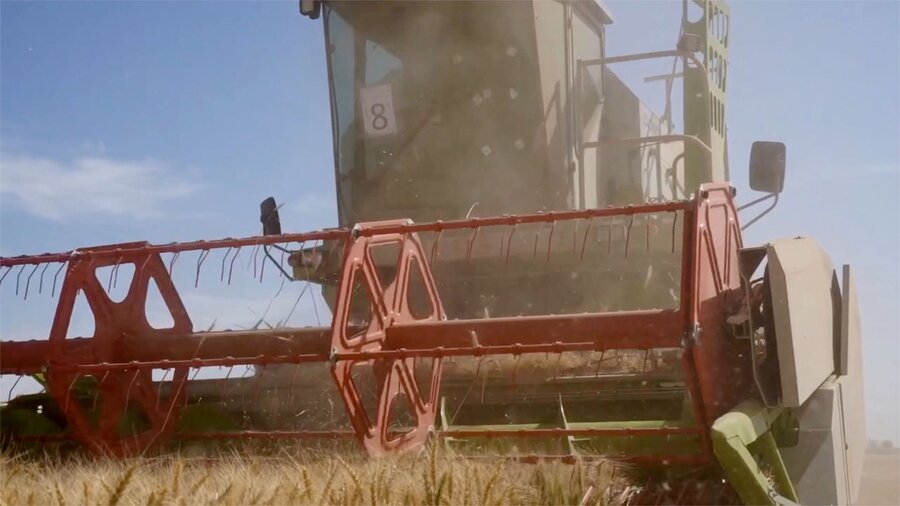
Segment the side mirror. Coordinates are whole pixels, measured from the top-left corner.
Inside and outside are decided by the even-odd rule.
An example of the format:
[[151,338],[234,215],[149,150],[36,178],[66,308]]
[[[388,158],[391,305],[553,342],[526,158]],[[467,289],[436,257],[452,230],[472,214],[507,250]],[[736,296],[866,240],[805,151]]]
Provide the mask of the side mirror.
[[274,197],[270,197],[261,202],[260,207],[260,220],[263,226],[263,235],[278,235],[282,234],[277,204]]
[[318,19],[320,15],[321,11],[321,0],[300,0],[299,5],[299,9],[301,14],[310,18],[311,19]]
[[757,141],[752,144],[750,157],[749,178],[750,186],[752,190],[773,194],[779,194],[783,189],[786,166],[786,147],[784,143],[768,141]]

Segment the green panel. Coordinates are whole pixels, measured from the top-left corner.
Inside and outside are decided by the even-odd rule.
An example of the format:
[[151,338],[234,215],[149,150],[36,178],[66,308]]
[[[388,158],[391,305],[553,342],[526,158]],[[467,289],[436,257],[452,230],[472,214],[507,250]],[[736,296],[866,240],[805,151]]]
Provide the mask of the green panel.
[[783,462],[771,429],[783,412],[779,409],[768,409],[757,400],[747,400],[715,421],[712,427],[712,441],[715,454],[731,484],[746,504],[783,504],[787,502],[797,502],[797,495]]
[[508,452],[553,454],[558,453],[575,453],[611,456],[642,456],[663,454],[684,455],[695,455],[700,451],[701,445],[698,435],[661,435],[601,436],[581,436],[550,438],[534,438],[516,437],[512,435],[516,430],[561,428],[576,429],[678,428],[685,425],[677,421],[661,420],[639,420],[634,421],[600,422],[584,422],[566,423],[564,428],[562,423],[485,425],[467,425],[455,428],[470,430],[492,430],[498,436],[494,438],[444,438],[447,442],[457,449],[466,450],[488,451],[502,453]]
[[[698,68],[686,68],[684,80],[684,130],[686,134],[696,136],[712,148],[712,166],[708,165],[707,156],[700,148],[691,145],[685,146],[685,192],[696,191],[702,183],[712,181],[724,181],[729,179],[727,159],[725,113],[728,58],[727,51],[730,10],[725,0],[692,0],[702,7],[704,14],[702,18],[693,23],[685,21],[683,28],[685,34],[699,37],[703,54],[702,59],[706,68],[706,74]],[[705,91],[707,86],[708,82],[709,96],[707,101]]]
[[59,433],[63,431],[57,424],[45,416],[30,409],[7,406],[2,406],[0,409],[0,430],[20,435],[42,435]]

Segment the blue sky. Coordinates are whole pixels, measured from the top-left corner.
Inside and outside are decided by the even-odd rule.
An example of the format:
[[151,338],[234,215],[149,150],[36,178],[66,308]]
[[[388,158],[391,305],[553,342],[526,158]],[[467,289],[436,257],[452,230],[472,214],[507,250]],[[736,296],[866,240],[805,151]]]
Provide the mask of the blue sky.
[[[0,14],[0,254],[9,255],[71,249],[80,246],[144,239],[157,242],[255,234],[259,200],[272,194],[285,204],[281,216],[286,230],[302,231],[336,224],[329,111],[321,24],[297,15],[296,2],[237,3],[93,2],[2,2]],[[870,437],[900,441],[898,407],[900,348],[900,228],[898,139],[900,135],[900,70],[898,66],[900,4],[893,2],[737,2],[733,2],[728,97],[729,148],[733,179],[745,201],[753,197],[747,185],[746,166],[752,140],[781,140],[788,144],[788,175],[781,203],[772,214],[746,232],[745,243],[756,244],[775,237],[813,236],[829,251],[835,264],[850,263],[855,267],[862,308]],[[672,47],[678,34],[679,2],[607,2],[616,21],[608,30],[610,55]],[[1,326],[5,339],[31,327],[22,322],[11,301],[4,303]],[[9,283],[1,287],[7,302]]]

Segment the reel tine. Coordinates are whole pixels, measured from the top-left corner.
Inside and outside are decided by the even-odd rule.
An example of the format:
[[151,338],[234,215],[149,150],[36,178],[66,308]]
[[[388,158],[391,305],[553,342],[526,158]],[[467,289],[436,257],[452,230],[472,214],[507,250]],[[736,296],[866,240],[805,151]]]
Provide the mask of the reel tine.
[[599,373],[602,366],[606,350],[602,350],[601,353],[600,359],[598,360],[597,365],[595,369],[595,378],[599,378]]
[[122,260],[122,256],[119,256],[114,267],[110,271],[107,284],[106,290],[108,294],[112,291],[113,283],[113,276],[116,271]]
[[46,271],[50,264],[48,263],[44,263],[44,266],[41,272],[39,279],[39,295],[42,294],[42,288],[44,275]]
[[[298,297],[298,301],[311,287],[309,271],[308,265],[305,261],[303,264],[306,275],[306,286],[303,291]],[[321,320],[319,314],[316,299],[311,293],[310,297],[312,301],[315,316],[317,325],[321,326]],[[313,258],[317,257],[316,256],[318,245],[318,241],[315,241],[313,245]],[[284,321],[287,322],[287,319]]]
[[23,300],[27,300],[27,298],[29,290],[31,280],[34,274],[37,270],[40,264],[35,264],[34,268],[31,272],[27,278],[26,283]]
[[223,255],[220,271],[220,282],[224,282],[225,266],[226,260],[227,262],[228,257],[233,249],[233,247],[229,246],[226,251],[224,257]]
[[[247,389],[243,388],[240,392],[241,396],[241,400],[242,406],[246,406],[246,399]],[[244,371],[238,379],[241,380],[245,379],[252,366],[248,366],[244,365]],[[235,389],[238,387],[235,385]]]
[[508,265],[511,251],[511,245],[514,233],[517,229],[517,224],[513,223],[509,236],[507,239],[506,255],[505,260],[505,265]]
[[162,378],[157,382],[158,386],[157,388],[156,403],[156,410],[159,410],[162,394],[162,388],[171,369],[169,368],[165,368]]
[[562,356],[562,352],[557,353],[557,358],[556,362],[554,366],[552,378],[556,379],[558,376],[559,366],[561,362]]
[[55,289],[57,285],[57,280],[60,273],[67,264],[67,262],[61,262],[59,267],[56,272],[54,276],[53,284],[51,293],[51,297],[52,299],[55,295]]
[[612,232],[614,224],[614,220],[611,216],[610,218],[608,218],[609,223],[608,227],[607,248],[607,254],[611,254],[612,238]]
[[252,257],[253,279],[256,279],[259,250],[262,248],[258,243],[253,250]]
[[4,280],[13,267],[12,266],[8,266],[10,267],[7,267],[2,276],[0,276],[0,285],[2,285],[3,280]]
[[227,284],[230,285],[231,283],[234,265],[235,262],[240,254],[242,247],[238,246],[235,251],[234,255],[233,255],[230,263],[228,275],[227,280]]
[[676,245],[676,225],[678,218],[679,214],[677,211],[672,213],[673,215],[672,231],[671,252],[674,253]]
[[452,425],[469,396],[476,383],[482,367],[484,355],[479,356],[475,372],[472,377],[472,380],[467,390],[462,399],[457,406],[455,411],[450,419],[447,423],[448,425]]
[[[173,381],[176,385],[174,391],[171,391],[168,401],[168,409],[162,423],[163,429],[167,428],[175,410],[175,407],[186,383],[183,378],[179,379],[177,373],[173,373]],[[188,374],[189,370],[184,372],[184,374]]]
[[[309,289],[312,287],[309,281],[309,277],[307,275],[306,284],[306,291],[310,294],[309,298],[313,301],[313,312],[316,316],[316,325],[322,326],[322,320],[319,316],[319,305],[316,301],[316,297],[312,294],[312,290]],[[318,251],[319,244],[313,244],[313,252]]]
[[585,252],[587,242],[593,223],[593,219],[589,218],[587,221],[588,225],[587,225],[582,243],[581,251],[579,260],[583,260]]
[[481,402],[484,402],[484,397],[486,389],[487,374],[487,370],[486,368],[482,374],[482,379],[481,398]]
[[650,246],[651,238],[650,240],[651,232],[651,217],[648,213],[645,217],[646,219],[646,246],[645,250],[649,252],[650,250]]
[[149,264],[150,260],[154,258],[154,254],[150,253],[145,253],[146,256],[144,260],[141,264],[139,268],[136,268],[135,272],[132,279],[132,283],[136,283],[138,279],[140,279],[147,265]]
[[[260,269],[260,273],[259,280],[260,284],[262,284],[264,276],[264,274],[266,263],[264,260],[261,264]],[[254,262],[254,268],[256,264]]]
[[21,380],[23,376],[18,374],[17,378],[12,386],[9,391],[8,396],[7,403],[11,401],[12,397],[12,394],[18,384]]
[[103,376],[99,381],[97,390],[95,390],[94,395],[92,402],[92,410],[96,411],[98,399],[103,386],[106,382],[109,375],[109,371],[106,371]]
[[[305,248],[305,241],[301,242],[297,242],[297,249],[300,253],[300,260],[301,264],[303,264],[305,269],[306,262],[304,261],[304,257],[303,252]],[[284,252],[282,252],[283,256]]]
[[634,214],[631,214],[629,220],[627,227],[625,231],[625,247],[624,256],[626,257],[628,256],[630,240],[632,228],[634,220]]
[[283,270],[284,263],[285,251],[281,249],[280,254],[279,265],[282,269],[279,269],[279,277],[284,277],[284,268]]
[[15,295],[18,296],[19,294],[20,281],[21,275],[24,270],[26,264],[22,264],[16,277],[16,286]]
[[117,262],[113,269],[113,288],[117,287],[118,272],[121,264]]
[[475,241],[477,238],[481,227],[474,227],[469,239],[467,246],[466,256],[465,258],[467,263],[470,261],[474,246]]
[[174,265],[181,253],[177,251],[172,254],[168,266],[168,273],[171,278],[173,273],[174,267]]
[[546,258],[546,262],[549,263],[551,255],[553,237],[554,235],[556,224],[556,220],[552,220],[550,230],[548,237],[547,246]]
[[194,287],[197,288],[199,283],[199,278],[202,265],[204,261],[208,255],[210,250],[205,249],[200,252],[198,259],[197,266],[196,268],[195,283]]
[[578,217],[573,223],[573,256],[578,254],[578,249],[577,245],[578,239],[578,230],[579,224],[582,219]]
[[134,279],[139,279],[147,265],[148,265],[150,261],[153,257],[153,254],[149,253],[147,253],[145,258],[140,267],[136,271],[134,275]]

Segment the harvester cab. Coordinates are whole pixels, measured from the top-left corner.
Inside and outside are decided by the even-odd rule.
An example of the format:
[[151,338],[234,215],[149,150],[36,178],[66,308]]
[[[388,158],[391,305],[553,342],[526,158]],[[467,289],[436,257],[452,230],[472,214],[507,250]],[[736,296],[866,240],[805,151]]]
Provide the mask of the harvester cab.
[[[727,180],[724,152],[724,69],[727,61],[726,40],[706,31],[706,20],[683,24],[683,45],[704,45],[691,51],[675,50],[608,59],[605,52],[606,28],[613,18],[596,2],[471,2],[337,2],[322,4],[327,49],[340,220],[342,225],[377,219],[445,220],[481,216],[592,208],[686,198],[704,182]],[[673,119],[652,113],[611,69],[613,63],[676,57],[685,58],[685,135],[674,135]],[[726,28],[728,10],[718,2],[710,4],[710,26]],[[707,80],[703,59],[708,51],[717,65]],[[674,73],[659,79],[677,79]]]
[[[343,2],[307,3],[300,11],[323,18],[331,95],[338,214],[341,227],[379,220],[408,219],[418,222],[587,209],[682,200],[697,192],[701,183],[727,181],[724,116],[725,69],[727,62],[727,5],[713,1],[702,19],[690,23],[685,12],[678,49],[613,58],[605,55],[606,28],[613,20],[603,5],[593,2]],[[460,263],[446,257],[439,268],[453,273],[441,277],[444,306],[452,316],[547,314],[594,309],[634,309],[677,304],[677,269],[668,258],[608,267],[605,293],[574,285],[598,281],[588,273],[570,273],[578,278],[568,283],[558,269],[519,258],[517,266],[500,274],[490,262],[467,268],[471,275],[462,274]],[[661,117],[652,112],[611,69],[614,65],[643,60],[680,61],[684,68],[656,78],[666,82],[666,113]],[[327,300],[334,301],[341,250],[324,248],[334,255],[310,251],[290,257],[295,277],[323,284]],[[684,78],[683,132],[675,134],[672,80]],[[627,217],[604,224],[608,234],[590,243],[605,243],[608,249],[624,241]],[[716,67],[706,71],[706,58]],[[758,162],[757,173],[768,168]]]
[[[771,204],[744,229],[774,207],[783,188],[787,148],[780,142],[754,142],[750,162],[750,187],[766,195],[737,208],[727,162],[725,109],[729,8],[720,0],[685,1],[679,34],[671,49],[632,55],[606,55],[613,15],[600,3],[559,1],[484,2],[301,0],[300,12],[323,23],[329,79],[339,228],[307,233],[283,233],[278,206],[271,197],[260,206],[263,236],[159,245],[132,243],[0,260],[0,265],[27,297],[34,272],[40,288],[49,263],[64,274],[48,339],[1,342],[0,373],[37,376],[46,391],[13,399],[4,408],[4,439],[75,441],[97,454],[133,455],[183,440],[276,439],[353,439],[372,457],[411,451],[433,439],[464,454],[502,453],[524,459],[608,459],[624,461],[660,477],[666,488],[645,487],[638,501],[784,503],[850,503],[858,492],[864,443],[859,323],[851,270],[845,265],[840,281],[826,254],[810,239],[777,240],[758,247],[743,246],[739,211],[766,200]],[[196,288],[205,265],[220,265],[216,277],[229,284],[241,249],[252,249],[252,278],[274,277],[320,286],[333,320],[318,327],[198,331],[181,299],[175,268],[179,257],[195,251],[198,261],[187,282]],[[663,89],[663,113],[653,113],[613,68],[639,61],[659,61],[669,72],[646,78]],[[84,295],[97,324],[91,336],[68,335],[75,297]],[[146,300],[150,284],[157,286],[173,324],[161,329],[148,323]],[[116,303],[107,296],[121,265],[134,266],[128,295]],[[9,421],[37,418],[56,428],[38,433]],[[210,378],[207,369],[240,367],[254,374]]]

